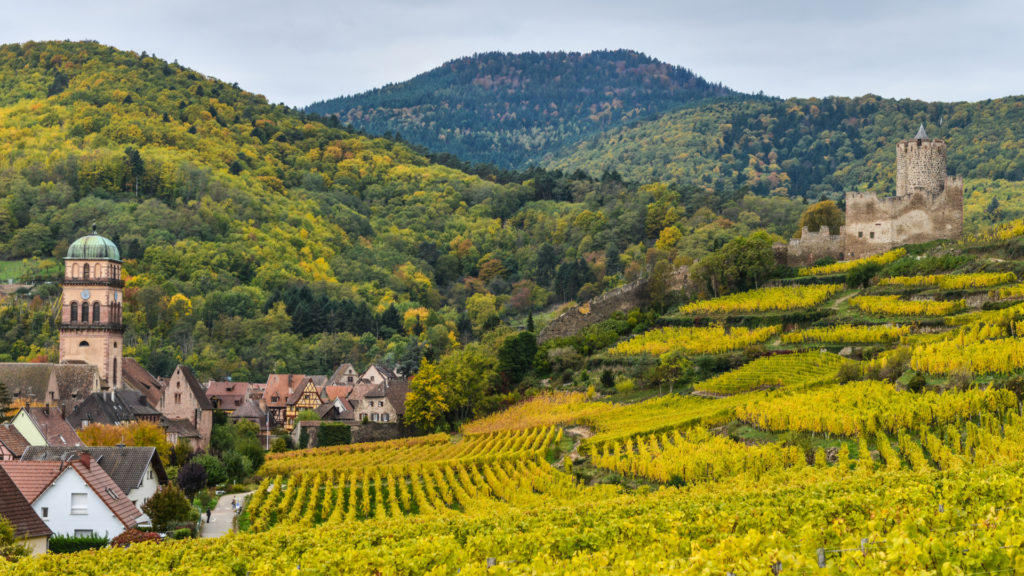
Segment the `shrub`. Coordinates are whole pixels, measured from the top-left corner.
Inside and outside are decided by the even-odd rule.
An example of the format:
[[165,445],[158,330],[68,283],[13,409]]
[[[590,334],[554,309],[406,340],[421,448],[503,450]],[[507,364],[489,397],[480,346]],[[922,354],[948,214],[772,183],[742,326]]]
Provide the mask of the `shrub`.
[[351,430],[348,425],[339,423],[326,423],[321,425],[318,434],[318,446],[327,446],[346,445],[351,443]]
[[149,516],[155,529],[159,531],[167,531],[169,527],[175,524],[189,521],[193,509],[189,501],[181,490],[176,485],[168,484],[156,492],[142,507],[142,511]]
[[13,525],[4,517],[0,515],[0,558],[10,561],[14,561],[20,558],[25,557],[31,554],[31,549],[17,539]]
[[111,540],[110,545],[114,547],[127,547],[132,544],[149,541],[158,542],[162,540],[161,536],[155,532],[145,532],[134,528],[128,530]]
[[49,545],[50,552],[55,553],[69,553],[92,549],[98,549],[106,547],[109,541],[105,536],[85,536],[77,537],[69,535],[55,535],[50,538]]
[[631,392],[635,390],[635,381],[631,378],[626,377],[622,377],[617,380],[615,384],[615,388],[618,393],[626,393]]
[[207,486],[207,473],[205,468],[197,462],[190,462],[179,469],[176,483],[182,490],[187,498],[191,498],[198,492]]
[[909,381],[907,382],[906,387],[908,391],[916,393],[923,391],[926,386],[927,382],[924,376],[918,373],[911,377]]

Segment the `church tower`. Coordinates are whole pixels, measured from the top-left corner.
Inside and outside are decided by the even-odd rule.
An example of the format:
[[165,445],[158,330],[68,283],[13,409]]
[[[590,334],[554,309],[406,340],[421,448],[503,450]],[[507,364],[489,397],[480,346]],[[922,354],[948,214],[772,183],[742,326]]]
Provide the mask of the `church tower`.
[[124,283],[121,277],[121,262],[118,248],[112,241],[97,234],[93,233],[78,239],[69,247],[65,262],[60,330],[59,362],[80,361],[97,367],[102,384],[110,389],[122,387],[123,354],[122,293]]

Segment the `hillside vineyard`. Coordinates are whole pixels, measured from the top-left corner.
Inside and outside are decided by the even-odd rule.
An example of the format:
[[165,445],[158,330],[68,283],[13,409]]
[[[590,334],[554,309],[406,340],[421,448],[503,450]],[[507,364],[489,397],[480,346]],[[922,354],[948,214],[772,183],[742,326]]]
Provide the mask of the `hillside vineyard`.
[[[860,122],[858,114],[892,114],[894,103],[876,98],[791,101],[747,97],[636,53],[481,55],[370,94],[315,105],[386,129],[393,106],[421,133],[454,134],[447,120],[493,122],[492,131],[461,130],[452,147],[481,146],[482,158],[517,165],[538,150],[562,170],[506,171],[427,154],[394,137],[373,137],[260,97],[158,58],[82,41],[0,45],[0,271],[12,277],[0,293],[0,417],[0,509],[0,576],[565,575],[937,575],[1024,574],[1024,208],[1018,199],[1012,122],[993,147],[988,116],[951,115],[942,138],[929,138],[922,123],[946,104],[901,103],[898,122]],[[673,159],[654,162],[669,178],[623,177],[642,157],[609,153],[671,148]],[[83,524],[114,509],[133,512],[110,540]],[[54,494],[57,477],[103,479]],[[801,221],[835,224],[788,242]],[[139,454],[128,475],[111,454]],[[532,134],[525,120],[549,123],[549,132]],[[447,111],[436,95],[468,104]],[[1010,113],[1005,102],[976,105]],[[846,205],[828,202],[842,189]]]

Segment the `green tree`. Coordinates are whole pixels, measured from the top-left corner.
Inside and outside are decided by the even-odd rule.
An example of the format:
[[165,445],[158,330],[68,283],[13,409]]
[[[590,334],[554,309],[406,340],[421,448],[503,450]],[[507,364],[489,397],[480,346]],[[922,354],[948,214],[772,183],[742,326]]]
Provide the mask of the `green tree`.
[[252,464],[249,458],[233,450],[224,454],[223,461],[225,472],[229,481],[235,483],[239,483],[244,481],[252,474],[253,470]]
[[200,454],[192,458],[192,462],[201,466],[206,470],[207,476],[207,485],[211,487],[224,483],[229,478],[221,460],[210,454]]
[[840,227],[845,223],[845,216],[833,200],[825,200],[811,205],[800,215],[799,225],[801,228],[805,227],[811,232],[819,232],[822,226],[828,226],[831,234],[838,234]]
[[532,332],[520,332],[505,339],[498,351],[498,370],[507,390],[511,390],[519,384],[531,369],[537,352],[536,338]]
[[182,490],[174,484],[169,484],[160,488],[142,507],[142,511],[148,515],[153,524],[155,530],[165,532],[175,525],[189,521],[192,510],[192,506]]

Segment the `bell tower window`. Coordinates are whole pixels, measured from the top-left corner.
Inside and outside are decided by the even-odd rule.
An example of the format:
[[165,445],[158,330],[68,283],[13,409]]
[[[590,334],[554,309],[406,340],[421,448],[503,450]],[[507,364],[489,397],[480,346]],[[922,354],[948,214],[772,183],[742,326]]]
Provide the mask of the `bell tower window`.
[[78,302],[72,302],[70,305],[70,322],[74,323],[78,321]]
[[93,323],[96,323],[100,322],[100,304],[98,301],[93,303]]
[[82,306],[82,322],[85,323],[89,322],[89,306],[86,301]]
[[90,267],[87,263],[83,265],[83,278],[85,279],[89,279],[90,277]]

